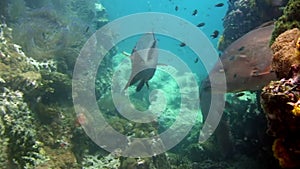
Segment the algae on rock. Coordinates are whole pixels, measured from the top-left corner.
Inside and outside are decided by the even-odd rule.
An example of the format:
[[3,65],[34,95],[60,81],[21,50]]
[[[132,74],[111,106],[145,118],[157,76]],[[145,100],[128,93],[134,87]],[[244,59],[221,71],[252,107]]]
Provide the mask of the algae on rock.
[[300,1],[298,0],[289,0],[287,5],[284,9],[283,14],[275,23],[275,26],[273,34],[272,33],[271,44],[272,44],[279,35],[287,30],[295,28],[299,28],[300,30],[300,15],[299,11],[300,7]]

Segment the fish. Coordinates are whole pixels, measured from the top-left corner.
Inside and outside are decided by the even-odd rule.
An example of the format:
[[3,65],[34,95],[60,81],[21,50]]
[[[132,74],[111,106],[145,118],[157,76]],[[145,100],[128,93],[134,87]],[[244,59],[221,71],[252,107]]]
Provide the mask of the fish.
[[175,11],[178,11],[179,7],[177,5],[175,8]]
[[183,42],[182,42],[178,45],[181,47],[183,47],[187,45]]
[[238,92],[240,93],[236,93],[235,96],[236,97],[240,97],[245,95],[245,93],[243,92]]
[[194,16],[196,16],[198,12],[198,11],[199,10],[195,9],[192,14]]
[[90,27],[88,26],[87,25],[85,32],[86,34],[88,32]]
[[139,39],[132,51],[131,56],[130,54],[131,64],[131,74],[129,79],[126,85],[123,90],[126,90],[128,87],[138,83],[137,87],[136,88],[136,92],[138,92],[142,89],[145,84],[149,89],[149,86],[148,81],[152,79],[155,73],[157,65],[158,65],[158,58],[157,41],[155,37],[154,33],[146,33]]
[[224,6],[224,3],[219,3],[214,6],[216,7],[220,7]]
[[[262,26],[249,32],[229,45],[223,53],[219,60],[209,73],[209,76],[203,80],[200,89],[200,106],[203,117],[205,121],[202,128],[202,131],[208,130],[213,132],[205,133],[199,137],[199,141],[205,141],[216,129],[216,137],[224,137],[226,132],[229,137],[230,135],[229,131],[216,126],[216,124],[224,124],[225,120],[222,116],[223,109],[225,104],[225,100],[224,93],[229,92],[234,93],[244,91],[259,91],[272,80],[277,80],[276,75],[271,69],[272,57],[273,56],[272,51],[269,46],[269,42],[271,38],[274,27],[274,24],[265,24]],[[230,154],[234,147],[230,146],[230,142],[227,142],[229,147],[221,153],[224,155]],[[226,81],[222,78],[221,73],[225,73]],[[212,107],[211,105],[212,98],[214,98],[215,103]],[[218,139],[219,145],[223,145],[224,143]],[[228,89],[224,90],[224,82],[227,86]],[[241,97],[242,94],[236,94],[237,97]],[[213,79],[213,83],[209,81],[209,78]],[[223,139],[230,141],[230,137]],[[213,93],[211,86],[214,87]]]
[[217,38],[219,34],[219,31],[217,30],[215,30],[212,35],[210,35],[213,39]]
[[[272,51],[269,46],[269,43],[273,29],[274,29],[274,24],[270,25],[265,25],[249,32],[237,40],[227,47],[220,58],[223,67],[219,64],[215,65],[211,71],[210,70],[209,76],[217,78],[220,73],[225,73],[226,78],[227,90],[229,92],[237,92],[247,90],[256,91],[254,90],[259,90],[269,82],[276,79],[275,73],[271,70],[272,56],[273,56]],[[203,83],[208,83],[206,78]]]
[[202,22],[198,24],[197,23],[197,27],[202,27],[206,25],[204,24],[206,23]]
[[239,48],[238,51],[241,51],[245,49],[245,47],[243,46]]
[[197,63],[199,60],[198,56],[196,59],[195,57],[194,63]]

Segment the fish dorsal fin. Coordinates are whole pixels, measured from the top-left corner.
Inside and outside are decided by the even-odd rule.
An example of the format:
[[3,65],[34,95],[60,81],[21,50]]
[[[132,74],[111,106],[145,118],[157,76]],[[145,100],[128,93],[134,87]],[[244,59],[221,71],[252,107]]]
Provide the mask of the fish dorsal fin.
[[271,20],[272,21],[268,21],[264,23],[257,27],[258,28],[262,28],[272,25],[274,25],[275,21]]

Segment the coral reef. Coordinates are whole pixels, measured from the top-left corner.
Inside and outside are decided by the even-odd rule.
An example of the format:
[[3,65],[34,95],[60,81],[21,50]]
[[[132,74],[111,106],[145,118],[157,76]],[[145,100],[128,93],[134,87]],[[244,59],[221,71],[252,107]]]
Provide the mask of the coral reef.
[[270,41],[271,45],[274,41],[279,35],[287,30],[295,28],[300,28],[300,16],[299,11],[300,5],[300,1],[296,0],[289,0],[287,5],[284,9],[283,14],[275,23],[275,27],[272,35],[271,42]]
[[[26,56],[21,47],[13,43],[12,34],[12,29],[6,26],[6,24],[2,24],[0,28],[0,78],[0,122],[1,132],[0,161],[1,167],[8,168],[58,168],[76,168],[77,162],[70,145],[72,134],[72,126],[74,126],[74,110],[65,105],[66,101],[66,97],[70,96],[71,85],[69,76],[56,72],[56,62],[52,60],[41,62]],[[67,92],[70,95],[63,95]]]
[[[182,144],[172,150],[176,155],[169,153],[161,154],[151,158],[122,158],[118,156],[118,152],[110,154],[97,146],[84,132],[80,125],[82,120],[80,115],[75,115],[70,99],[71,82],[70,78],[72,69],[80,48],[88,37],[97,29],[107,22],[105,15],[105,8],[95,0],[88,2],[84,0],[42,0],[38,1],[26,0],[19,0],[11,1],[8,5],[6,0],[0,2],[1,13],[3,8],[7,7],[3,12],[7,24],[14,29],[7,28],[5,24],[0,27],[0,106],[0,165],[9,168],[133,168],[165,169],[174,168],[237,168],[243,166],[256,166],[254,158],[237,156],[240,154],[258,154],[259,158],[262,154],[258,147],[265,148],[260,139],[259,124],[253,133],[248,131],[260,117],[252,101],[245,101],[235,109],[229,106],[227,116],[229,122],[226,127],[244,129],[243,122],[247,123],[245,130],[232,130],[232,137],[238,141],[234,144],[239,148],[233,152],[238,152],[236,159],[240,163],[234,163],[230,161],[224,161],[219,151],[229,143],[223,139],[223,147],[216,147],[214,141],[210,140],[202,145],[197,144],[198,134],[199,129],[195,128]],[[162,116],[155,122],[149,124],[135,123],[130,122],[119,115],[114,106],[110,95],[111,89],[110,82],[112,77],[114,60],[116,57],[105,57],[100,66],[108,69],[99,69],[97,75],[95,83],[96,87],[95,91],[99,107],[110,125],[119,132],[131,137],[146,137],[151,136],[167,129],[173,124],[178,114],[180,99],[177,94],[179,90],[173,79],[160,73],[154,78],[150,88],[158,88],[166,91],[170,96],[167,101],[169,107],[164,111]],[[148,100],[143,100],[146,94],[133,94],[133,90],[129,89],[130,96],[136,108],[143,110],[148,107],[152,108]],[[236,7],[232,15],[239,19],[244,19],[251,16],[239,17],[238,7],[242,6],[242,16],[250,11],[248,1],[240,1],[232,5]],[[189,89],[191,74],[177,74],[180,81],[185,82],[185,88],[180,89],[185,92],[198,93]],[[120,83],[126,82],[123,75],[129,72],[123,71],[117,77]],[[294,114],[298,114],[298,104],[291,102],[295,105],[288,104],[293,110]],[[163,106],[160,98],[154,95],[153,103]],[[284,147],[287,142],[281,141],[274,145],[276,151],[279,146]],[[182,118],[179,123],[184,125],[192,121],[188,118]],[[171,83],[166,85],[160,83],[161,78]],[[183,154],[180,150],[186,145],[190,145]],[[182,105],[187,115],[189,105]],[[251,1],[251,8],[256,6],[256,1]],[[133,144],[144,146],[139,142],[129,142]],[[231,28],[229,21],[233,18],[228,19],[227,28]],[[246,20],[241,26],[249,26]],[[222,37],[228,40],[230,33]],[[278,152],[277,159],[284,158]],[[197,122],[199,127],[201,120],[200,116]],[[239,99],[232,99],[232,104]],[[249,15],[254,15],[253,10]],[[235,113],[239,111],[247,113]],[[120,88],[124,88],[122,83]]]
[[29,109],[27,105],[23,99],[23,94],[19,91],[12,91],[6,88],[2,88],[0,96],[1,115],[1,119],[5,127],[4,132],[5,136],[9,138],[7,148],[9,153],[8,158],[10,162],[15,164],[20,168],[29,168],[36,167],[48,160],[37,137],[36,130],[35,126],[33,122],[33,113]]
[[69,76],[68,75],[57,72],[40,71],[42,80],[41,81],[41,86],[37,88],[35,93],[40,96],[42,100],[41,101],[45,103],[62,102],[66,102],[71,101],[71,80]]
[[[176,155],[172,155],[170,161],[171,165],[175,165],[179,168],[205,168],[205,160],[208,164],[207,160],[214,165],[207,165],[209,166],[218,168],[258,168],[263,169],[268,168],[277,169],[279,166],[273,156],[272,147],[273,139],[265,133],[267,127],[265,115],[263,114],[257,99],[258,95],[254,92],[246,92],[235,93],[226,93],[226,105],[223,117],[224,118],[221,123],[226,123],[219,126],[220,127],[217,132],[221,132],[218,136],[214,135],[204,143],[196,143],[199,136],[199,131],[201,130],[201,126],[196,125],[188,136],[170,152],[180,155],[179,159],[176,159]],[[188,166],[186,161],[193,161]],[[230,130],[229,133],[225,131]]]
[[[25,0],[17,0],[11,2],[1,1],[0,50],[0,131],[0,168],[81,168],[81,161],[83,161],[85,156],[93,156],[96,147],[86,135],[78,124],[71,102],[71,72],[79,51],[85,41],[93,32],[107,22],[105,15],[105,9],[101,4],[96,1],[70,0],[65,1],[51,0],[43,0],[36,2]],[[97,157],[101,156],[104,158],[108,153],[102,153],[94,156]],[[109,64],[108,60],[102,64]],[[80,141],[75,139],[80,137]],[[138,130],[137,133],[143,133]],[[14,29],[9,28],[8,25]]]
[[299,124],[300,120],[299,116],[295,116],[293,112],[295,109],[291,103],[295,103],[299,98],[300,91],[296,84],[292,82],[292,79],[275,82],[271,82],[268,86],[266,86],[263,90],[262,96],[264,109],[267,115],[268,121],[268,128],[267,133],[277,138],[274,142],[272,149],[274,153],[274,157],[278,159],[280,165],[284,168],[299,167],[300,165],[298,160],[300,157],[300,149],[299,145],[300,139],[297,133],[299,133],[300,129]]
[[299,112],[300,88],[299,84],[300,74],[300,62],[298,45],[299,37],[299,30],[295,28],[287,31],[278,36],[272,46],[274,55],[273,64],[273,69],[281,80],[272,82],[264,88],[261,95],[263,108],[266,114],[268,121],[268,133],[275,138],[272,149],[275,158],[278,159],[279,163],[282,168],[300,168],[300,149],[299,145],[300,141],[299,135],[300,129],[299,125],[300,121]]
[[95,155],[87,154],[83,157],[82,163],[82,167],[85,169],[103,168],[104,169],[131,169],[135,168],[148,169],[158,169],[162,168],[167,169],[171,169],[171,167],[166,154],[163,154],[151,157],[145,158],[134,158],[120,157],[118,154],[118,150],[116,150],[116,152],[111,153],[107,155],[103,155],[105,154],[99,152],[93,154]]
[[221,168],[229,168],[229,165],[225,162],[220,162],[216,163],[215,161],[209,160],[206,160],[202,161],[203,162],[193,164],[193,166],[191,167],[196,168],[206,169]]
[[8,25],[13,28],[13,35],[14,41],[21,45],[26,55],[39,61],[43,61],[51,59],[56,59],[58,66],[58,71],[61,72],[71,74],[76,58],[78,55],[81,48],[88,38],[94,32],[108,21],[105,16],[105,8],[95,0],[87,2],[83,0],[67,0],[62,2],[55,0],[47,0],[39,1],[39,3],[32,3],[32,1],[22,0],[16,0],[9,4],[7,19],[8,17]]
[[97,168],[110,169],[117,169],[119,168],[121,164],[120,163],[120,159],[118,157],[114,157],[113,154],[109,154],[109,155],[103,157],[102,153],[97,155],[86,155],[83,159],[82,166],[83,164],[83,169],[93,169]]
[[[9,164],[9,160],[8,162],[9,157],[7,156],[9,156],[8,149],[9,139],[5,134],[5,125],[3,119],[4,118],[0,118],[0,153],[1,151],[0,156],[0,166],[8,166]],[[1,106],[0,109],[1,112],[0,113],[3,114],[4,109],[5,108]]]
[[[274,19],[281,15],[281,13],[278,7],[267,0],[262,1],[256,0],[233,0],[229,2],[229,7],[223,22],[224,30],[223,34],[219,40],[218,47],[219,50],[224,51],[232,42],[236,40],[243,35],[253,29],[265,22]],[[283,5],[287,2],[283,2],[282,5]]]

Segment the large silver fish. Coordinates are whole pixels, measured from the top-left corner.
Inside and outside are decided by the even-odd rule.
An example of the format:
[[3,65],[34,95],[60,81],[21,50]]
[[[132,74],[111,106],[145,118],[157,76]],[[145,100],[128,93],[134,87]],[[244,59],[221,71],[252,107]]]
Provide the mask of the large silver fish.
[[130,86],[135,84],[139,82],[136,88],[136,92],[140,91],[145,84],[149,87],[148,81],[153,77],[156,70],[157,65],[158,61],[158,52],[156,48],[157,46],[157,41],[155,38],[154,33],[146,33],[139,39],[130,56],[132,68],[130,77],[124,89],[125,90]]
[[[263,26],[249,32],[234,42],[226,49],[221,57],[221,64],[219,61],[210,72],[209,75],[212,80],[211,84],[208,78],[202,82],[200,97],[201,110],[205,120],[203,127],[203,130],[217,131],[216,132],[217,137],[221,137],[228,136],[228,138],[219,139],[219,146],[226,146],[225,152],[221,152],[225,155],[231,154],[234,148],[230,142],[230,131],[224,130],[228,127],[224,119],[221,121],[224,103],[224,92],[235,92],[247,90],[259,90],[272,80],[276,79],[275,73],[271,71],[272,56],[272,52],[268,45],[273,31],[274,25],[269,25]],[[211,98],[215,98],[219,99],[214,101],[218,104],[214,104],[211,109]],[[227,86],[227,91],[222,90],[225,82]],[[222,78],[222,73],[225,73],[226,81]],[[214,86],[214,93],[211,92],[211,86]],[[220,124],[218,128],[217,127],[216,123]],[[226,142],[222,142],[221,140],[227,140]],[[220,88],[220,93],[218,92],[218,88]],[[204,133],[210,135],[213,133]],[[204,139],[200,137],[199,140]],[[208,113],[210,109],[212,111]],[[203,138],[209,138],[207,136]],[[223,68],[221,65],[222,62]]]

